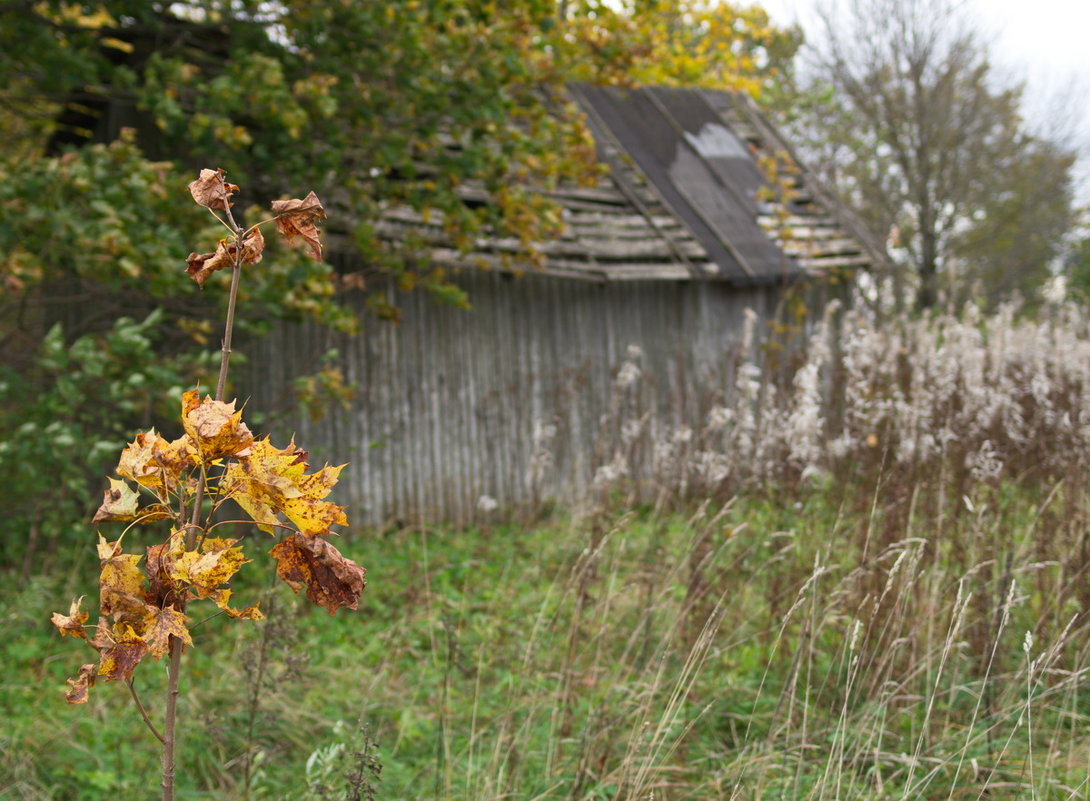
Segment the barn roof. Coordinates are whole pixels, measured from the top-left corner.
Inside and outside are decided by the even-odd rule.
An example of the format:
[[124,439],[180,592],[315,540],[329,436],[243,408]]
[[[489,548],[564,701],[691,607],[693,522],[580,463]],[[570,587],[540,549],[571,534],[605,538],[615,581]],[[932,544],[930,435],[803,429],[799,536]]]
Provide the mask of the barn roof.
[[[545,274],[598,281],[655,280],[720,280],[739,285],[773,283],[834,268],[866,268],[885,262],[885,252],[818,181],[800,165],[787,144],[748,96],[713,90],[654,87],[631,89],[575,84],[568,88],[584,114],[607,172],[592,187],[565,184],[544,193],[561,207],[564,230],[560,237],[538,245],[545,259],[539,266]],[[512,270],[526,267],[522,243],[514,238],[480,236],[469,253],[455,249],[445,235],[442,220],[400,206],[386,209],[377,233],[391,242],[404,242],[409,236],[426,244],[426,257],[435,264]],[[489,202],[484,187],[468,184],[459,191],[467,202]]]

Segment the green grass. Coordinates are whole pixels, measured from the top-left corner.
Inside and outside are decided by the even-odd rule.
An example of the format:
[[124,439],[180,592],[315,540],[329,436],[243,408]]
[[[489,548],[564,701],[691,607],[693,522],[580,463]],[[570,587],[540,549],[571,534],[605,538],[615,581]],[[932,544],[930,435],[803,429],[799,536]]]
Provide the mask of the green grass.
[[[641,511],[537,526],[458,531],[418,529],[350,537],[342,549],[370,570],[361,611],[330,617],[268,580],[273,568],[264,556],[242,570],[242,598],[272,597],[272,616],[260,625],[213,618],[197,628],[184,665],[179,799],[339,799],[362,719],[377,742],[383,766],[380,799],[844,799],[1083,798],[1090,764],[1089,697],[1081,691],[1088,661],[1086,499],[1062,487],[1054,494],[985,489],[957,510],[926,498],[828,488],[799,494],[754,496],[660,518]],[[95,597],[90,535],[87,555],[24,584],[8,576],[1,594],[0,799],[120,799],[156,797],[158,745],[143,727],[122,685],[97,684],[86,707],[70,708],[61,697],[65,680],[93,652],[50,631],[49,612],[66,609],[72,595]],[[152,663],[139,667],[137,688],[156,718],[166,666]],[[244,665],[263,652],[267,657],[257,716],[250,715],[254,676]]]

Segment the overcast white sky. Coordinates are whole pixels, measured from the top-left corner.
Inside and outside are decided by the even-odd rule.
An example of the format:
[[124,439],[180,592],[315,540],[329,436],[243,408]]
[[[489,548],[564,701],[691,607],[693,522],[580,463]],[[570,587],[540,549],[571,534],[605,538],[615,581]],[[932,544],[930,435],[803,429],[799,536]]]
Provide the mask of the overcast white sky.
[[[1082,156],[1079,173],[1079,196],[1085,202],[1090,199],[1090,0],[965,0],[965,13],[975,21],[984,40],[991,44],[994,68],[1012,81],[1027,81],[1027,118],[1032,126],[1048,130],[1048,119],[1055,115],[1072,115],[1074,119],[1071,144],[1079,149]],[[818,35],[820,28],[813,11],[824,0],[756,0],[757,4],[766,9],[774,21],[783,24],[799,22],[809,37]]]

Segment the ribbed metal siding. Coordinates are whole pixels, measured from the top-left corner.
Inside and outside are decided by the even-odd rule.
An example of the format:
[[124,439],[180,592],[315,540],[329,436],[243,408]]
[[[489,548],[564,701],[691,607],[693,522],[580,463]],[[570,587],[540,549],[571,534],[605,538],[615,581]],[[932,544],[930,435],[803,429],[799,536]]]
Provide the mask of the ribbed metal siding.
[[469,312],[437,304],[420,292],[397,296],[404,319],[399,326],[368,320],[363,334],[346,338],[313,325],[286,325],[245,348],[252,369],[240,371],[237,390],[253,410],[288,409],[293,378],[316,370],[329,347],[339,348],[348,378],[359,390],[351,411],[335,409],[319,423],[298,418],[277,426],[283,439],[295,431],[298,445],[310,451],[312,465],[349,462],[334,496],[359,523],[382,524],[393,520],[465,523],[480,517],[476,504],[483,494],[497,499],[502,513],[516,511],[535,501],[529,479],[535,420],[557,427],[549,449],[553,458],[539,496],[574,505],[586,497],[594,471],[603,457],[601,424],[609,406],[612,382],[631,344],[643,349],[639,406],[655,410],[655,425],[662,428],[685,424],[698,430],[710,404],[727,386],[747,306],[766,318],[778,296],[775,287],[736,289],[717,282],[637,282],[594,284],[530,275],[519,278],[481,272],[463,281],[475,308]]

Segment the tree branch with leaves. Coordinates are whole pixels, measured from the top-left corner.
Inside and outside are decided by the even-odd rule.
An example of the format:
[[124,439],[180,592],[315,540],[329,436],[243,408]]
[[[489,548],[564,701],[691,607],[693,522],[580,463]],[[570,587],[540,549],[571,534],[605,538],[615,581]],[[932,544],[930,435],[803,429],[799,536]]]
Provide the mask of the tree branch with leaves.
[[[284,535],[270,552],[277,561],[276,573],[296,591],[306,587],[307,597],[333,614],[340,608],[356,609],[366,582],[364,569],[342,555],[329,539],[334,527],[348,524],[344,509],[327,499],[343,466],[328,466],[310,473],[306,453],[292,442],[282,449],[252,435],[234,401],[224,401],[239,284],[243,267],[261,261],[265,242],[260,227],[273,222],[278,233],[290,242],[302,238],[315,260],[322,254],[316,223],[326,218],[323,206],[312,191],[306,198],[273,202],[272,217],[245,228],[237,223],[231,209],[237,186],[226,181],[222,170],[205,170],[188,186],[195,202],[209,210],[229,232],[210,254],[189,254],[187,272],[200,287],[213,272],[230,268],[232,275],[215,397],[201,397],[199,390],[186,391],[181,398],[181,436],[169,441],[152,429],[141,433],[122,451],[115,473],[91,524],[126,523],[124,531],[113,542],[99,534],[98,549],[100,564],[98,624],[90,626],[80,598],[73,601],[67,614],[55,613],[51,619],[61,635],[82,639],[98,653],[98,661],[84,664],[68,683],[67,700],[73,704],[85,703],[97,679],[124,681],[144,722],[162,745],[162,799],[174,799],[177,711],[183,650],[192,645],[190,603],[206,601],[231,618],[256,621],[264,617],[256,605],[240,609],[231,605],[231,580],[247,559],[238,539],[219,537],[215,531],[227,521],[216,521],[226,503],[235,502],[262,532]],[[157,660],[170,657],[162,727],[156,726],[133,686],[134,669],[147,657]],[[170,523],[166,540],[126,552],[123,543],[136,526]]]

